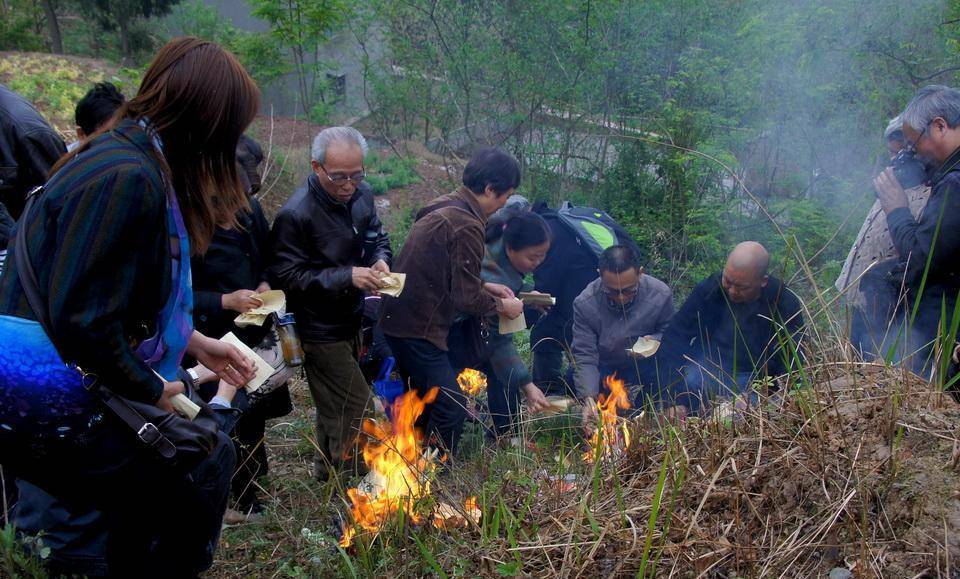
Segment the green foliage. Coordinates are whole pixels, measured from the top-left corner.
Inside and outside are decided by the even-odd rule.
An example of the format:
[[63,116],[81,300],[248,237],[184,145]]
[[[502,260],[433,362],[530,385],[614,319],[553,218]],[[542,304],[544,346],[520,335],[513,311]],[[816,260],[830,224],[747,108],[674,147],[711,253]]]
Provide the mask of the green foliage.
[[398,189],[419,181],[420,179],[414,169],[416,162],[416,158],[395,156],[383,157],[375,153],[369,155],[365,161],[368,182],[372,188],[375,195],[381,195],[392,189]]
[[793,264],[796,256],[783,255],[789,239],[796,239],[795,250],[810,258],[820,285],[829,287],[865,211],[886,121],[901,109],[919,84],[956,81],[960,3],[923,0],[916,6],[885,0],[866,9],[854,0],[802,2],[740,0],[731,4],[691,0],[624,3],[592,0],[532,0],[518,10],[514,2],[499,0],[480,4],[446,0],[375,1],[361,21],[381,23],[390,52],[382,67],[371,66],[367,77],[379,131],[404,139],[418,139],[435,149],[464,153],[482,141],[501,144],[519,156],[525,168],[525,195],[557,203],[565,198],[605,208],[623,222],[650,253],[654,272],[684,288],[719,266],[732,243],[752,238],[770,245],[779,261]]
[[393,224],[389,229],[391,242],[391,245],[394,251],[394,255],[398,255],[414,223],[414,218],[417,208],[408,208],[403,210],[398,211],[399,215],[395,216]]
[[43,568],[42,560],[50,556],[50,548],[44,545],[41,538],[31,538],[21,541],[17,536],[15,529],[11,524],[0,528],[0,569],[5,577],[16,579],[45,579],[49,576]]
[[168,13],[181,0],[76,0],[80,15],[89,23],[104,31],[118,31],[121,55],[125,64],[131,64],[136,54],[151,51],[153,44],[148,28],[142,25],[144,19],[162,16]]
[[262,88],[270,85],[289,71],[290,67],[277,40],[271,35],[244,31],[235,27],[232,22],[222,17],[215,7],[209,6],[201,0],[193,0],[177,5],[163,22],[162,29],[165,36],[189,35],[217,42],[235,54],[250,74]]
[[293,58],[293,69],[297,75],[299,97],[302,108],[314,122],[323,122],[330,112],[326,106],[333,98],[326,92],[329,86],[324,73],[331,67],[319,57],[320,48],[349,16],[352,3],[347,0],[326,0],[316,1],[294,0],[247,0],[252,9],[252,15],[271,24],[270,37]]
[[28,0],[7,0],[0,3],[0,50],[38,51],[44,49],[44,38],[42,31],[41,10],[32,2]]

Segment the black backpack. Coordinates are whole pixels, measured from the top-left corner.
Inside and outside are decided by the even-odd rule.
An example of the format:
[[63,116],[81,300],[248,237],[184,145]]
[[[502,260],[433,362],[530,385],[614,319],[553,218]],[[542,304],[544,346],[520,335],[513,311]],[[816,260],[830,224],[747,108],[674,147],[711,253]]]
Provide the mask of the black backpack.
[[557,211],[560,222],[568,229],[575,234],[578,244],[587,248],[598,258],[604,250],[614,245],[620,244],[630,246],[637,254],[641,255],[639,247],[623,227],[619,224],[607,213],[599,209],[588,207],[579,207],[572,205],[569,201],[565,201]]

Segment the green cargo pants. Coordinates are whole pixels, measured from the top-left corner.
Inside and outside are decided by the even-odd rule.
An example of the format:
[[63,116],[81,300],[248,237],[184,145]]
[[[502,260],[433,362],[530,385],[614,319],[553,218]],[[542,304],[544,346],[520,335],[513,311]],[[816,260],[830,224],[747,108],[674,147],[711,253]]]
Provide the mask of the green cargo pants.
[[309,387],[316,409],[317,451],[314,458],[314,477],[325,481],[333,471],[345,469],[359,473],[365,472],[361,449],[357,444],[362,421],[372,404],[372,392],[358,365],[357,359],[358,345],[356,340],[329,343],[304,343],[305,369]]

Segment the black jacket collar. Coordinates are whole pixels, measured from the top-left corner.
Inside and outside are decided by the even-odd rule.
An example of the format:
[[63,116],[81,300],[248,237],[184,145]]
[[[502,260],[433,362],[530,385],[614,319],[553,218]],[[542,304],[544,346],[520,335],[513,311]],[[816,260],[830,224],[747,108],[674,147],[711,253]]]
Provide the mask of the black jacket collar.
[[360,188],[366,185],[363,183],[359,184],[355,189],[354,193],[347,203],[339,203],[332,198],[323,188],[318,177],[315,173],[311,173],[307,180],[308,189],[318,202],[326,209],[346,208],[349,212],[353,204],[362,193]]
[[958,148],[947,158],[933,174],[930,180],[932,186],[936,185],[950,173],[956,171],[960,171],[960,148]]

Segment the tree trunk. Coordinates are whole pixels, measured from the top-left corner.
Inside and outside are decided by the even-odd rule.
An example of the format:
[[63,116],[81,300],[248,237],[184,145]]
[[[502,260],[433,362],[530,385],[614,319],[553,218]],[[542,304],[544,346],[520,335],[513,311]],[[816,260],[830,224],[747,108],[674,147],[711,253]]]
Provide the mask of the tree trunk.
[[52,47],[52,52],[56,54],[64,54],[61,33],[56,13],[55,0],[43,0],[43,6]]
[[129,22],[124,18],[118,19],[118,24],[121,46],[122,59],[121,64],[123,66],[130,66],[133,62],[130,45],[129,34]]

